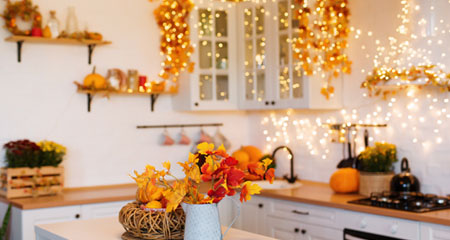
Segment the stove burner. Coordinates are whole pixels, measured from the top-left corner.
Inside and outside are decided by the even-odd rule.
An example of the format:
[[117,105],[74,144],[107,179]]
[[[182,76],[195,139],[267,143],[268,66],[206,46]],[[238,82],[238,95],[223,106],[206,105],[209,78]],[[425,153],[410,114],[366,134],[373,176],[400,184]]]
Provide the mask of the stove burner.
[[393,209],[416,212],[420,213],[444,209],[450,209],[450,196],[445,197],[432,194],[427,194],[412,192],[407,192],[401,193],[385,191],[386,192],[377,192],[371,193],[370,197],[362,199],[351,201],[349,203],[371,206]]

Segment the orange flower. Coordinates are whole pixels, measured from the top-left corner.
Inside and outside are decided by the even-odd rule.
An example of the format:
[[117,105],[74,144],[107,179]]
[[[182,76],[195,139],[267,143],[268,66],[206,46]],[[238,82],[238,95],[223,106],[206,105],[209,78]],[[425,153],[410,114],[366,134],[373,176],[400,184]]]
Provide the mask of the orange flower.
[[267,171],[265,174],[265,179],[269,181],[272,184],[274,180],[274,176],[275,178],[274,174],[275,170],[276,169],[272,168],[268,170]]
[[240,201],[242,202],[246,201],[251,200],[251,195],[258,194],[260,193],[261,189],[257,184],[252,184],[252,182],[248,181],[246,182],[245,182],[242,188],[240,196]]

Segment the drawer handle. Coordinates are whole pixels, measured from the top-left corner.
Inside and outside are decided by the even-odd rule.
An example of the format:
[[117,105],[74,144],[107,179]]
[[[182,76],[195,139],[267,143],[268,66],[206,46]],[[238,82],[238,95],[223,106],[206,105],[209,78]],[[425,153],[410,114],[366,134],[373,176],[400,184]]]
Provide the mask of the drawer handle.
[[77,219],[81,218],[80,217],[80,214],[76,214],[75,217]]
[[261,203],[259,203],[258,206],[259,208],[263,208],[265,206]]
[[303,215],[309,215],[309,212],[304,212],[296,210],[294,210],[291,212],[296,214]]

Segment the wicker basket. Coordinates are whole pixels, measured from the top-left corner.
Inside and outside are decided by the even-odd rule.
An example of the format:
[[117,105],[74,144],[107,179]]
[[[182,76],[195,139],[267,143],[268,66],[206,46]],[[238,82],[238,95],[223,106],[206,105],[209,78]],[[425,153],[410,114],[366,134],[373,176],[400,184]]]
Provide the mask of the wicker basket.
[[127,235],[131,235],[137,238],[144,239],[183,239],[184,235],[185,217],[184,211],[180,208],[179,208],[174,211],[169,213],[163,212],[151,212],[142,210],[137,202],[132,202],[124,206],[119,213],[119,220],[120,222],[127,232]]

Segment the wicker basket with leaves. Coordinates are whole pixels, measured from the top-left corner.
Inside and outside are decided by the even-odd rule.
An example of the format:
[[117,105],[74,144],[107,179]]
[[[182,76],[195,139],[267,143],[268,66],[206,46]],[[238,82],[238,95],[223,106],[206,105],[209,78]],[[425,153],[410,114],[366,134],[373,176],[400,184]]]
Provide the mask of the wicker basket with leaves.
[[185,216],[184,211],[180,208],[177,209],[168,213],[165,211],[149,211],[141,209],[139,203],[133,202],[124,206],[119,213],[119,220],[123,227],[125,228],[126,232],[123,236],[123,239],[131,239],[135,238],[144,239],[183,239],[184,233]]

